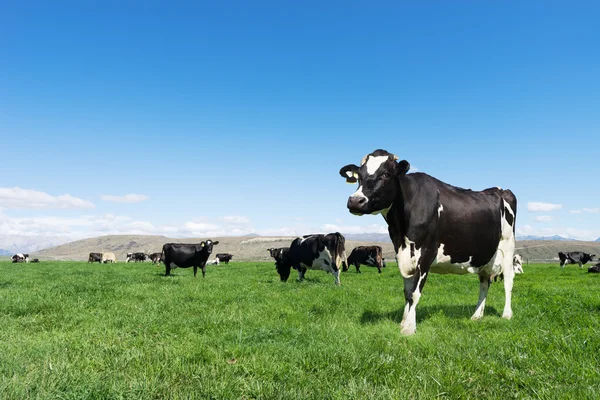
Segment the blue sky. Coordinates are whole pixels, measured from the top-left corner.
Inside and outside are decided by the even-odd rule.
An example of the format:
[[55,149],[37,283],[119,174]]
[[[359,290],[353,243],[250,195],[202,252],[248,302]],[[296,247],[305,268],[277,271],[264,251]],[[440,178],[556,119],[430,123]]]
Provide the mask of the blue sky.
[[600,143],[600,57],[598,53],[600,6],[592,2],[406,2],[224,2],[4,2],[0,6],[0,141],[3,149],[0,170],[0,236],[33,241],[44,244],[107,233],[147,233],[174,236],[213,236],[225,234],[298,234],[337,229],[346,232],[385,232],[385,222],[378,216],[353,217],[344,206],[354,188],[337,175],[339,168],[380,147],[408,160],[413,167],[454,185],[476,189],[497,186],[514,190],[520,204],[517,219],[519,234],[560,235],[583,239],[600,238],[600,194],[596,156]]

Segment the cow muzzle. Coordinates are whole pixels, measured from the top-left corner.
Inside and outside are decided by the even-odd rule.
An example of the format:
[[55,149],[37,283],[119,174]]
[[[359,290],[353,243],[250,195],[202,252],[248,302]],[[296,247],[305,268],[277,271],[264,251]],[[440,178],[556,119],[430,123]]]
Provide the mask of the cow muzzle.
[[363,196],[350,196],[347,203],[347,207],[352,214],[359,215],[363,215],[366,213],[365,209],[368,202],[367,198]]

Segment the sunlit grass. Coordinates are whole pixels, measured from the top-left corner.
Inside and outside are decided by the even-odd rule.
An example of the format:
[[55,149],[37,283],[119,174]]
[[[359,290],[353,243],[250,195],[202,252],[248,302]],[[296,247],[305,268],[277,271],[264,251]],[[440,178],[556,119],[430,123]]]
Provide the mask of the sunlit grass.
[[43,262],[37,265],[0,262],[0,399],[50,398],[73,399],[141,398],[146,399],[313,398],[317,399],[368,398],[560,398],[591,399],[600,397],[600,276],[588,274],[584,268],[541,265],[525,267],[525,274],[517,276],[513,296],[513,321],[500,318],[504,302],[503,284],[495,282],[490,290],[485,317],[480,321],[470,321],[479,292],[476,276],[431,275],[417,310],[417,335],[407,338],[400,335],[398,326],[403,305],[402,282],[396,267],[389,265],[380,276],[374,268],[362,267],[363,274],[343,273],[341,287],[335,287],[332,276],[319,271],[308,271],[306,281],[297,283],[293,274],[288,283],[280,283],[272,263],[239,263],[209,267],[206,278],[193,278],[191,269],[176,269],[174,277],[164,277],[164,269],[145,264],[92,265],[78,262]]

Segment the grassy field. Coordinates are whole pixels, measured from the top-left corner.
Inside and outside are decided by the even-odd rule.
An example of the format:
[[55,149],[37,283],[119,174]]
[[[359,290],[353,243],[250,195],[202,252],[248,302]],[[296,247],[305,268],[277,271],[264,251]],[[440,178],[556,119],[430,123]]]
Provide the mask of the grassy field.
[[145,264],[90,265],[79,262],[47,262],[23,265],[0,262],[0,399],[246,399],[259,398],[304,399],[493,398],[598,399],[600,395],[600,277],[573,266],[561,270],[555,265],[530,265],[515,281],[512,322],[500,318],[504,302],[501,283],[492,284],[485,318],[476,322],[470,320],[479,293],[476,276],[430,276],[417,311],[417,335],[402,338],[398,328],[403,304],[402,283],[397,268],[390,266],[379,276],[374,268],[362,267],[363,274],[343,273],[341,287],[334,287],[332,276],[319,271],[309,271],[305,282],[279,283],[272,263],[239,263],[209,267],[206,279],[192,277],[192,269],[177,269],[174,277],[164,278],[164,269]]

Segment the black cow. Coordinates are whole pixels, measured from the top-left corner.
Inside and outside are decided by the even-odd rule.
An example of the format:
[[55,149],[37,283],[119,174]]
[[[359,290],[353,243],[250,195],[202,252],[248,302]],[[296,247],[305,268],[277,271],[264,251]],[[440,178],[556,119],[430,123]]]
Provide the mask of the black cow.
[[307,269],[321,269],[327,272],[332,272],[334,276],[336,285],[340,285],[339,273],[345,259],[345,237],[338,232],[325,235],[320,234],[312,235],[307,235],[302,238],[298,238],[293,241],[289,249],[285,255],[281,254],[278,260],[276,257],[276,268],[280,276],[281,281],[287,281],[292,267],[298,271],[299,279],[302,282]]
[[102,258],[102,253],[89,253],[89,256],[88,263],[99,262],[97,263],[102,263],[103,259]]
[[227,265],[229,262],[233,257],[233,255],[228,253],[217,253],[215,257],[220,261],[218,262],[223,262]]
[[11,257],[11,261],[14,263],[19,263],[23,262],[28,263],[29,261],[29,254],[22,253],[18,253],[16,254],[15,254]]
[[589,268],[588,269],[588,273],[600,273],[600,263],[597,264]]
[[396,250],[399,269],[404,279],[405,308],[400,328],[403,335],[416,333],[416,308],[429,272],[462,274],[473,273],[479,274],[480,288],[479,300],[472,319],[483,318],[486,298],[492,276],[504,273],[505,301],[503,317],[509,320],[512,316],[511,297],[514,277],[513,258],[515,247],[515,224],[517,208],[517,199],[511,191],[498,188],[475,191],[452,186],[423,173],[406,174],[411,166],[406,160],[398,161],[398,157],[383,150],[376,150],[363,158],[360,166],[350,165],[341,168],[340,175],[350,183],[359,183],[358,189],[347,201],[348,210],[354,215],[381,214],[387,223],[390,236]]
[[127,257],[126,262],[134,261],[135,262],[143,262],[146,260],[147,256],[145,253],[141,252],[136,252],[134,253],[127,253]]
[[39,259],[37,258],[35,258],[30,262],[35,263],[39,263]]
[[276,262],[276,267],[278,262],[282,262],[287,255],[289,251],[289,247],[284,247],[282,248],[272,248],[266,249],[268,250],[272,258],[273,257]]
[[151,260],[153,264],[159,265],[161,261],[163,261],[161,252],[156,252],[149,255],[149,259]]
[[181,268],[186,268],[193,267],[194,271],[194,277],[196,277],[198,268],[202,268],[202,276],[205,277],[206,267],[206,263],[213,249],[213,246],[218,244],[218,241],[207,240],[197,244],[166,243],[163,247],[162,252],[162,256],[166,269],[165,277],[170,275],[170,270],[178,267]]
[[559,252],[558,254],[560,261],[560,267],[563,268],[567,264],[578,264],[581,269],[585,263],[592,261],[595,256],[594,254],[585,253],[583,252],[577,251],[575,252]]
[[362,264],[375,267],[377,268],[379,273],[382,273],[381,269],[386,266],[382,255],[383,253],[381,246],[358,246],[353,249],[348,259],[348,268],[350,265],[354,265],[357,273],[360,273],[360,265]]

